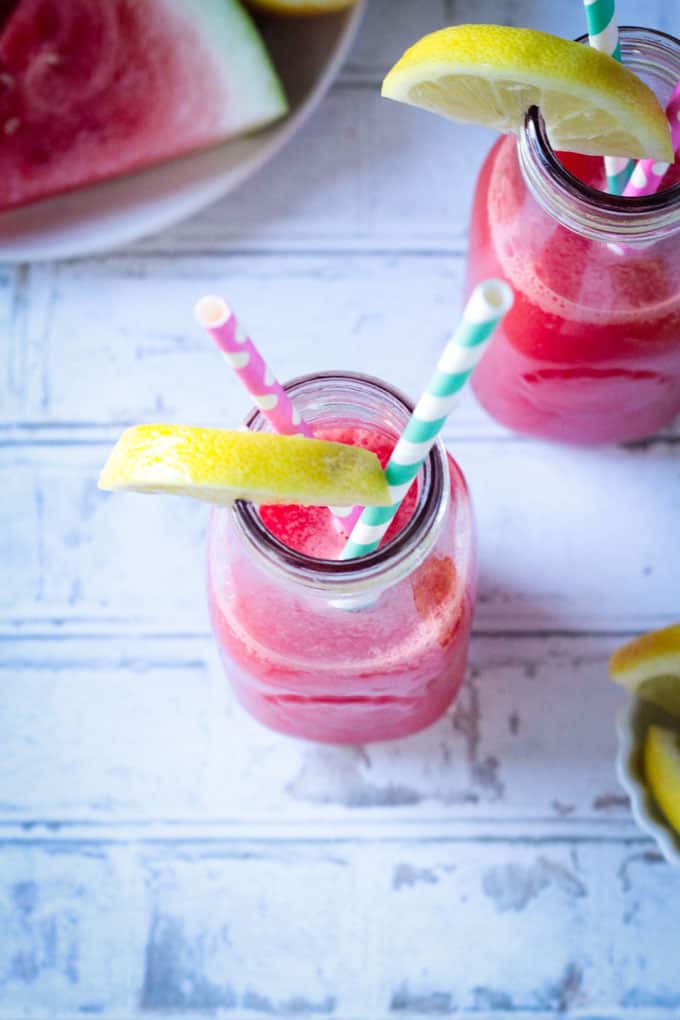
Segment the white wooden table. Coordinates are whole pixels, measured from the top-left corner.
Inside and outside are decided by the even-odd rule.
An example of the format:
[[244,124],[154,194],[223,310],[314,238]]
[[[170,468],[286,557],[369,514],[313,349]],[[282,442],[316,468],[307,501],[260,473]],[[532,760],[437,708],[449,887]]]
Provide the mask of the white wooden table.
[[[340,367],[380,374],[416,396],[459,309],[474,175],[492,138],[378,99],[378,81],[391,62],[416,37],[447,22],[484,20],[533,25],[573,37],[583,29],[577,0],[374,0],[345,70],[315,117],[279,157],[237,193],[177,228],[107,257],[0,269],[0,334],[4,349],[1,421],[0,615],[2,683],[0,797],[0,1018],[71,1018],[91,1014],[123,1020],[144,1016],[317,1017],[355,1020],[442,1015],[540,1020],[562,1013],[593,1019],[677,1020],[680,1013],[680,877],[634,826],[614,773],[615,717],[621,699],[606,677],[606,658],[622,639],[680,616],[677,540],[680,505],[680,429],[632,447],[579,451],[517,438],[494,424],[470,400],[449,426],[447,440],[473,487],[481,538],[481,589],[468,677],[458,703],[438,725],[410,740],[354,749],[305,745],[268,733],[237,708],[223,677],[210,636],[203,591],[204,508],[183,501],[102,496],[94,487],[98,469],[123,424],[145,419],[212,424],[238,424],[248,403],[191,320],[192,302],[205,290],[222,290],[249,322],[284,378],[315,369]],[[680,32],[677,0],[619,0],[620,20]]]

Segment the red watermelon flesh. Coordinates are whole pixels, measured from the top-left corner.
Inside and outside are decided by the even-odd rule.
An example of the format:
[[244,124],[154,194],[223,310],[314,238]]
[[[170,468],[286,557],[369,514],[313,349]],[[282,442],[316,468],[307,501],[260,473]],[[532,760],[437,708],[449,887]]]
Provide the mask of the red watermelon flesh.
[[0,208],[15,206],[215,144],[268,123],[286,111],[282,89],[254,25],[237,0],[20,0],[0,32]]

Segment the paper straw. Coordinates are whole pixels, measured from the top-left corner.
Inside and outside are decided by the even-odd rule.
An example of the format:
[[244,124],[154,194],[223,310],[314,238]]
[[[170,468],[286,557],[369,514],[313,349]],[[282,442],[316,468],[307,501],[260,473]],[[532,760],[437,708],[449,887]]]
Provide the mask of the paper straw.
[[224,300],[215,296],[205,296],[196,303],[194,316],[213,338],[231,369],[235,372],[276,433],[288,435],[301,435],[313,438],[313,430],[306,424],[279,382]]
[[476,286],[465,307],[460,324],[445,346],[434,374],[414,410],[392,453],[385,470],[393,505],[380,508],[366,508],[355,525],[341,556],[344,560],[364,555],[377,549],[400,505],[441,431],[494,330],[512,305],[513,292],[506,282],[491,278]]
[[[623,193],[625,197],[640,197],[652,194],[659,190],[662,181],[671,164],[648,159],[644,159],[637,162]],[[680,80],[676,86],[666,107],[666,114],[670,127],[673,150],[676,155],[680,152]]]
[[[621,54],[614,0],[584,0],[585,12],[590,46],[621,62]],[[633,169],[634,161],[622,157],[604,156],[608,193],[621,195]]]
[[[210,334],[230,367],[237,375],[276,433],[287,435],[300,435],[314,438],[314,431],[303,419],[226,302],[218,296],[209,295],[201,298],[196,304],[194,310],[195,318]],[[362,511],[362,507],[331,508],[339,530],[348,534]]]

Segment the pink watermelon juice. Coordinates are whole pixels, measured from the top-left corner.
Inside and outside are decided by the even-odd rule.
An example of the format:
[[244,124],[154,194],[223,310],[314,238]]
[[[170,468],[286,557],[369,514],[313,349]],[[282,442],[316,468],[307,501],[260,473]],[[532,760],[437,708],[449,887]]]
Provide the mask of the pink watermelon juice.
[[[483,406],[502,423],[520,432],[577,443],[593,443],[634,440],[656,433],[680,412],[680,183],[680,163],[670,169],[657,196],[634,200],[604,195],[603,160],[570,154],[552,154],[535,113],[531,115],[521,139],[505,136],[494,145],[480,173],[471,220],[468,288],[489,275],[505,277],[514,287],[515,301],[476,371],[472,386]],[[663,36],[667,50],[668,71],[657,90],[664,102],[680,72],[680,43]],[[633,43],[641,60],[655,32],[623,29],[624,58]],[[653,240],[622,255],[612,250],[610,242],[617,239],[634,243],[641,229]]]
[[[211,521],[208,552],[208,594],[213,626],[227,674],[242,705],[263,724],[284,733],[313,740],[340,743],[361,743],[405,736],[431,724],[446,710],[460,688],[465,670],[476,583],[474,531],[466,485],[458,467],[438,446],[411,490],[378,551],[357,561],[339,562],[344,540],[326,508],[239,506],[236,512],[215,511]],[[331,376],[304,380],[288,388],[306,419],[313,420],[304,403],[313,391],[323,392],[324,410],[314,426],[318,436],[368,447],[385,463],[409,412],[401,398],[380,384],[362,377]]]

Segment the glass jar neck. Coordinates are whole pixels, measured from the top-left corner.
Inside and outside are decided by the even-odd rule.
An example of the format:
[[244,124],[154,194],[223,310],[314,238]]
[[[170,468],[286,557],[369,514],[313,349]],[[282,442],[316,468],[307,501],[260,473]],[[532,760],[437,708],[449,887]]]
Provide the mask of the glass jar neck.
[[[296,551],[278,540],[263,524],[256,507],[244,502],[237,503],[233,514],[236,530],[251,556],[269,573],[290,584],[337,598],[350,600],[389,587],[420,565],[432,549],[440,532],[450,501],[447,457],[442,443],[438,442],[431,451],[418,477],[418,497],[413,515],[401,531],[389,542],[371,554],[349,561],[317,559]],[[396,436],[402,432],[413,408],[407,398],[378,379],[358,374],[328,372],[296,378],[284,387],[305,421],[312,426],[357,426]],[[254,431],[271,430],[260,410],[252,410],[244,424]]]
[[[680,183],[650,196],[631,198],[607,194],[586,185],[566,170],[551,147],[543,120],[537,106],[528,110],[518,143],[518,158],[526,184],[541,207],[557,222],[580,235],[596,241],[648,245],[680,232]],[[664,108],[680,76],[680,41],[662,32],[636,27],[620,27],[622,61],[651,87]],[[587,44],[587,36],[576,41]]]

